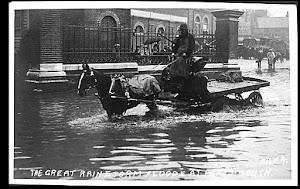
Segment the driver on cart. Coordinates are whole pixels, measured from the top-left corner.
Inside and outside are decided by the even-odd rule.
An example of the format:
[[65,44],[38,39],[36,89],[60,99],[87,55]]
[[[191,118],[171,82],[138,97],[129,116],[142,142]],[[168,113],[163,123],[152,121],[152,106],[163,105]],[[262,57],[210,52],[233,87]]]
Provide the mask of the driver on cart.
[[169,73],[171,78],[175,79],[176,83],[182,86],[184,82],[184,79],[188,79],[189,77],[189,61],[187,61],[190,57],[194,50],[195,46],[195,40],[193,35],[188,32],[188,29],[187,24],[181,24],[178,31],[179,31],[179,35],[175,40],[175,44],[172,49],[172,54],[173,58],[175,55],[176,59],[174,61],[169,64],[170,68]]

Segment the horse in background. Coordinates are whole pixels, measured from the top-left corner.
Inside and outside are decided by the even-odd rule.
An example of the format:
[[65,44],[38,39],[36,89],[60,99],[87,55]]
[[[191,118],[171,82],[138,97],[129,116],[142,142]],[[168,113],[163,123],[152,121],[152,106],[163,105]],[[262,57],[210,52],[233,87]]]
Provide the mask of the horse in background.
[[78,85],[77,92],[80,97],[86,96],[88,89],[95,87],[98,93],[97,97],[100,101],[103,107],[106,111],[109,121],[112,121],[112,116],[122,117],[126,110],[134,107],[141,103],[141,101],[133,100],[134,99],[143,99],[151,113],[158,109],[155,102],[161,90],[157,80],[153,76],[149,75],[137,75],[130,78],[125,78],[124,76],[118,75],[112,77],[108,76],[101,72],[89,68],[88,64],[83,64],[82,67],[83,69],[78,81]]
[[283,63],[284,59],[283,61],[283,57],[281,53],[279,52],[275,52],[275,56],[274,60],[275,62],[279,60],[280,60],[281,63]]

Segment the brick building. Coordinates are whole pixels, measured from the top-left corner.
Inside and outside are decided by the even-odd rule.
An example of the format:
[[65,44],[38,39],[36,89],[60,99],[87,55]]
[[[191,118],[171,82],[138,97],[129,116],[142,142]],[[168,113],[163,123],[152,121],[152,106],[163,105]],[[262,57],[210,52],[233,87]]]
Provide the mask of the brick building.
[[261,18],[257,18],[257,26],[255,30],[253,32],[253,37],[258,38],[263,37],[267,37],[273,39],[280,39],[288,43],[289,41],[289,22],[288,17],[263,17]]
[[[180,24],[187,23],[189,27],[191,33],[198,37],[204,32],[210,33],[214,33],[215,29],[215,18],[209,11],[200,9],[130,9],[95,9],[93,10],[89,9],[87,10],[77,10],[68,10],[66,16],[69,15],[67,19],[63,20],[65,25],[70,24],[70,19],[72,24],[82,24],[88,27],[92,26],[113,27],[122,27],[124,31],[127,27],[127,29],[134,30],[137,34],[141,35],[145,33],[154,33],[173,34],[175,35]],[[118,43],[123,42],[117,38],[121,38],[125,36],[116,37],[112,37],[116,39],[116,40],[111,39],[110,44]],[[168,41],[164,40],[160,44],[162,49],[163,45],[167,43],[169,45]],[[135,51],[136,46],[131,44],[130,46],[132,51]],[[138,41],[130,41],[135,44],[140,42]],[[127,38],[132,38],[132,36],[127,36]],[[74,23],[77,19],[77,23]]]
[[[107,36],[104,40],[95,45],[91,43],[94,39],[87,41],[83,39],[85,41],[79,43],[86,49],[90,48],[89,44],[95,48],[100,47],[113,49],[116,43],[121,44],[121,48],[134,52],[138,42],[140,43],[137,38],[132,40],[133,36],[129,33],[133,30],[138,34],[142,34],[147,32],[160,33],[171,33],[175,35],[180,24],[187,23],[191,32],[197,37],[204,32],[215,33],[215,18],[209,11],[200,9],[76,9],[70,10],[68,9],[46,10],[31,9],[33,10],[15,10],[15,48],[16,62],[23,62],[17,65],[24,72],[29,69],[48,69],[47,67],[53,67],[52,63],[64,64],[69,62],[61,57],[65,56],[63,51],[64,41],[73,41],[74,45],[80,39],[80,35],[74,34],[82,31],[73,31],[72,38],[65,39],[70,33],[64,33],[64,26],[103,27],[114,27],[121,28],[129,31],[121,34],[112,31],[117,34],[113,36]],[[160,49],[165,44],[171,46],[169,41],[163,39],[160,45]],[[93,29],[84,28],[84,33],[90,35]],[[58,67],[55,69],[61,69]]]
[[[163,26],[169,30],[176,30],[180,23],[184,22],[188,24],[190,32],[197,36],[205,31],[210,33],[214,33],[215,29],[215,19],[211,12],[207,10],[201,9],[181,9],[177,8],[173,9],[160,9],[156,8],[158,9],[136,9],[138,10],[148,12],[149,14],[156,15],[156,20],[158,20],[162,17],[167,23],[163,24],[165,25]],[[154,15],[154,19],[155,21],[155,17]]]
[[[55,71],[59,70],[62,64],[62,34],[61,30],[62,24],[62,10],[48,10],[21,10],[15,11],[15,39],[14,37],[15,45],[15,63],[17,68],[23,69],[34,69],[41,70],[46,69],[49,67]],[[58,64],[58,67],[54,66]],[[26,70],[19,70],[24,71]]]
[[[117,54],[114,48],[117,43],[122,50],[129,50],[125,53],[131,54],[135,49],[136,40],[132,36],[142,35],[147,32],[150,32],[166,34],[171,32],[175,34],[180,23],[187,23],[191,32],[196,38],[204,32],[208,33],[212,33],[216,32],[216,40],[219,40],[219,51],[223,51],[221,60],[226,62],[230,58],[234,58],[236,53],[237,39],[237,28],[238,18],[242,13],[238,11],[228,11],[210,12],[206,10],[196,9],[87,9],[33,9],[31,10],[15,10],[15,64],[16,72],[27,76],[27,81],[38,85],[46,83],[51,84],[62,84],[69,81],[66,78],[67,74],[79,71],[82,62],[95,63],[104,62],[99,60],[106,54]],[[68,57],[71,53],[78,62],[69,61]],[[104,53],[100,50],[107,49]],[[99,30],[100,27],[106,31]]]
[[154,32],[162,29],[166,32],[173,30],[177,30],[177,27],[182,23],[187,23],[191,32],[194,34],[200,34],[204,31],[212,33],[215,29],[214,17],[209,11],[201,9],[161,9],[157,8],[155,9],[108,9],[84,10],[85,14],[85,23],[88,25],[97,25],[102,24],[108,21],[111,26],[121,26],[134,28],[139,27],[145,31],[152,31]]
[[245,10],[245,14],[240,17],[239,20],[239,37],[241,41],[245,38],[258,38],[256,39],[263,38],[278,39],[282,40],[287,43],[289,43],[289,19],[288,14],[284,17],[269,17],[268,15],[268,11],[266,10]]
[[[33,47],[29,52],[25,53],[31,55],[28,57],[30,63],[30,67],[39,67],[39,61],[45,62],[45,56],[49,56],[49,51],[54,52],[52,55],[51,61],[57,57],[57,53],[62,47],[57,45],[57,43],[61,43],[64,34],[58,30],[62,27],[62,26],[69,25],[93,26],[112,27],[117,27],[133,29],[138,33],[150,32],[157,33],[176,33],[178,28],[181,23],[188,23],[190,32],[197,36],[204,32],[214,33],[215,29],[215,19],[209,11],[200,9],[180,9],[176,10],[172,9],[93,9],[82,10],[78,9],[74,10],[60,10],[56,10],[56,14],[51,10],[52,16],[48,15],[47,10],[21,10],[15,11],[15,50],[17,54],[19,54],[21,45]],[[46,23],[53,21],[55,16],[57,26],[52,25],[52,28],[57,30],[50,35],[44,35],[47,31],[46,27],[50,25]],[[56,39],[56,45],[48,43],[49,41],[54,42],[53,39]],[[114,41],[110,44],[118,43],[120,41]],[[44,39],[40,39],[39,37],[44,37]],[[45,52],[44,54],[37,52]],[[58,58],[56,61],[60,61]]]

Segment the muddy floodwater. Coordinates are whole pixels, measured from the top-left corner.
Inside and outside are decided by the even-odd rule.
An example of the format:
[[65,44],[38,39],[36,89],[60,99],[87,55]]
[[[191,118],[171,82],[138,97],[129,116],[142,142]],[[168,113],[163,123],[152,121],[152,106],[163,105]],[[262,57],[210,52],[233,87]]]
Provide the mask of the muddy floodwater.
[[108,122],[106,115],[94,94],[95,91],[91,90],[86,97],[79,97],[75,91],[47,94],[15,93],[14,135],[14,179],[64,179],[127,180],[195,180],[228,179],[291,179],[292,172],[291,165],[291,127],[290,62],[276,63],[276,72],[268,72],[266,60],[263,60],[261,73],[257,69],[257,64],[252,60],[240,60],[239,62],[243,75],[266,80],[270,82],[270,86],[260,89],[264,102],[263,107],[233,107],[232,109],[215,113],[182,110],[177,112],[172,107],[159,106],[159,114],[154,117],[147,114],[148,108],[142,104],[135,108],[128,110],[122,121]]

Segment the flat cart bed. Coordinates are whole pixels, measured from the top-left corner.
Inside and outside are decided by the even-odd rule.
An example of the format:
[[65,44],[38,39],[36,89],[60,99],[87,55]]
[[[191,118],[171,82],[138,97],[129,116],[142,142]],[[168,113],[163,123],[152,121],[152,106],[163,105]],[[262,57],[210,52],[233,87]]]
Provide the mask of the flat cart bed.
[[232,83],[228,82],[219,82],[215,80],[209,81],[207,85],[207,88],[208,90],[211,94],[209,98],[214,98],[224,96],[230,94],[241,94],[241,93],[250,91],[257,90],[262,87],[265,87],[270,85],[271,84],[267,81],[255,78],[247,77],[243,77],[243,81],[241,82]]

